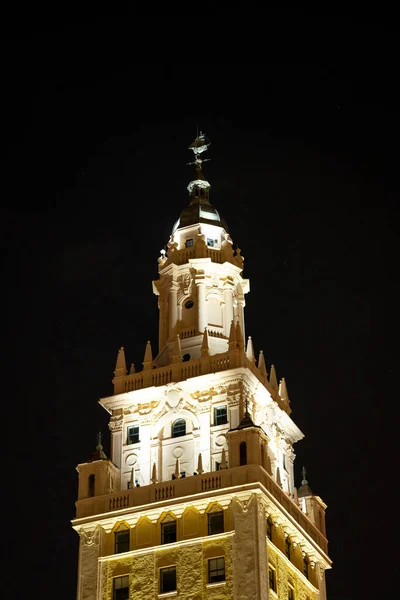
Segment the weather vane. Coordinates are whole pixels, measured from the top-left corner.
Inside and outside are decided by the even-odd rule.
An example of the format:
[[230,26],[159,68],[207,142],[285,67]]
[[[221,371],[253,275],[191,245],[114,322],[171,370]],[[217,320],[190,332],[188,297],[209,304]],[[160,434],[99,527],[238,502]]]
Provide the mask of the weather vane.
[[189,147],[193,152],[195,156],[195,160],[192,162],[186,164],[191,165],[195,165],[197,171],[201,171],[201,166],[203,162],[210,160],[211,159],[201,159],[200,157],[201,153],[205,152],[208,148],[211,143],[208,139],[203,132],[200,131],[194,141]]

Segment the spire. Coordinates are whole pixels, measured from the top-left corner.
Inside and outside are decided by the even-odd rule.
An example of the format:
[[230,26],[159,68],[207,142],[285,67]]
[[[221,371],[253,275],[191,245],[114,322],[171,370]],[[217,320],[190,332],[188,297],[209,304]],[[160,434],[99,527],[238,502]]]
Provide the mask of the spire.
[[200,475],[204,472],[202,462],[202,455],[203,454],[199,453],[198,458],[198,462],[197,471]]
[[103,459],[107,459],[107,457],[105,453],[104,452],[102,444],[102,436],[101,432],[98,432],[96,449],[92,454],[91,462],[92,461]]
[[130,489],[132,489],[134,488],[135,478],[135,470],[133,466],[131,470],[130,481]]
[[286,378],[282,378],[280,382],[279,389],[279,394],[282,400],[288,404],[289,404],[290,401],[289,400],[287,388],[287,385],[285,379]]
[[181,477],[180,472],[180,463],[179,458],[176,458],[175,472],[174,475],[176,479],[179,479]]
[[268,374],[266,368],[263,350],[260,350],[258,362],[258,368],[262,377],[268,378]]
[[247,344],[246,355],[248,359],[251,363],[255,364],[255,357],[252,339],[251,336],[248,336],[248,340]]
[[233,319],[231,322],[229,337],[229,349],[232,350],[236,350],[237,346],[236,331],[235,325]]
[[143,362],[143,366],[144,370],[152,369],[153,367],[153,361],[152,354],[151,345],[150,341],[147,341],[144,358]]
[[244,341],[240,324],[238,319],[238,321],[236,323],[236,338],[238,346],[238,347],[240,350],[244,349]]
[[157,483],[156,465],[156,463],[153,463],[152,471],[152,475],[151,480],[153,484]]
[[302,468],[302,479],[300,488],[298,490],[298,497],[300,498],[306,496],[313,495],[313,493],[310,487],[306,478],[306,470],[304,466]]
[[182,360],[181,346],[180,341],[180,337],[177,333],[174,344],[174,348],[172,356],[172,362],[174,363],[181,362]]
[[209,347],[208,334],[207,327],[204,328],[202,344],[201,349],[201,356],[207,356],[210,354]]
[[278,386],[275,368],[275,367],[272,363],[270,371],[269,382],[271,386],[274,390],[278,390]]
[[122,345],[118,352],[115,369],[114,372],[115,377],[118,377],[125,376],[127,372],[126,365],[125,355],[123,346]]
[[276,482],[282,489],[282,484],[280,475],[280,471],[279,467],[277,467],[276,472]]

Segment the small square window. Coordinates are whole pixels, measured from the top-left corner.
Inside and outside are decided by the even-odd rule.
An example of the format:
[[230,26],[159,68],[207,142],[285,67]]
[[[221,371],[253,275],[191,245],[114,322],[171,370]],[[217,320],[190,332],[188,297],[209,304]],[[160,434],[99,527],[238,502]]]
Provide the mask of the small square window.
[[208,513],[208,535],[218,534],[224,532],[224,514],[223,511]]
[[176,521],[167,521],[169,522],[162,523],[161,526],[161,544],[167,544],[176,542]]
[[290,586],[288,586],[288,600],[295,600],[295,594],[294,589]]
[[134,444],[139,442],[139,428],[138,424],[133,426],[128,426],[127,433],[127,444]]
[[225,581],[225,561],[223,556],[218,558],[210,559],[208,562],[208,582],[213,583],[221,581]]
[[185,247],[192,247],[193,245],[193,238],[190,238],[185,241]]
[[176,566],[170,566],[172,567],[160,568],[160,593],[164,593],[176,591]]
[[219,425],[226,424],[227,422],[227,407],[225,404],[224,406],[220,406],[214,407],[214,425]]
[[121,553],[124,552],[128,552],[130,549],[130,534],[129,530],[125,530],[123,531],[119,531],[115,533],[115,554]]
[[125,576],[119,577],[114,578],[113,583],[113,600],[129,600],[129,576]]
[[276,592],[277,589],[276,584],[276,572],[274,568],[270,566],[268,568],[269,588],[274,591]]
[[214,240],[210,238],[207,238],[207,246],[212,247],[214,247]]

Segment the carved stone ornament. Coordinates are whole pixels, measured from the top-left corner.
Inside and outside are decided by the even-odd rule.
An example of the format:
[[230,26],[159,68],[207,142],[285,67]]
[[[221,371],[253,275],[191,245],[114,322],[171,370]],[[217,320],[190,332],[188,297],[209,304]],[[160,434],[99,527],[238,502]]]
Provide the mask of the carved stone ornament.
[[84,545],[88,546],[92,546],[94,544],[98,545],[99,541],[99,528],[97,525],[93,530],[89,530],[81,529],[80,534],[81,543]]
[[117,418],[111,417],[109,424],[109,428],[112,433],[116,433],[122,431],[123,423],[123,417],[121,416],[115,417]]

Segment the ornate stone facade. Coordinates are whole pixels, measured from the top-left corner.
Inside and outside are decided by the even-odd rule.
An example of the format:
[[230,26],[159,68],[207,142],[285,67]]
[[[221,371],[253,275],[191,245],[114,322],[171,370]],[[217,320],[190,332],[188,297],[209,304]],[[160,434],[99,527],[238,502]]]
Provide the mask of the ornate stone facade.
[[189,184],[190,203],[173,229],[167,250],[158,260],[159,279],[152,284],[159,305],[159,350],[154,360],[150,342],[146,344],[142,371],[127,371],[124,348],[119,350],[114,375],[114,394],[99,401],[110,414],[111,457],[105,457],[100,441],[93,459],[78,466],[79,490],[73,526],[80,535],[78,600],[154,599],[164,595],[185,599],[244,600],[287,599],[291,589],[296,600],[326,600],[325,570],[331,566],[325,534],[325,503],[311,492],[306,480],[298,491],[294,479],[294,444],[304,436],[290,417],[291,410],[285,379],[278,384],[273,365],[268,376],[262,352],[257,362],[250,337],[245,341],[245,295],[250,289],[249,281],[242,278],[243,260],[239,247],[235,252],[225,223],[209,202],[209,184],[202,175],[200,154],[208,146],[200,134],[193,146],[198,177]]

